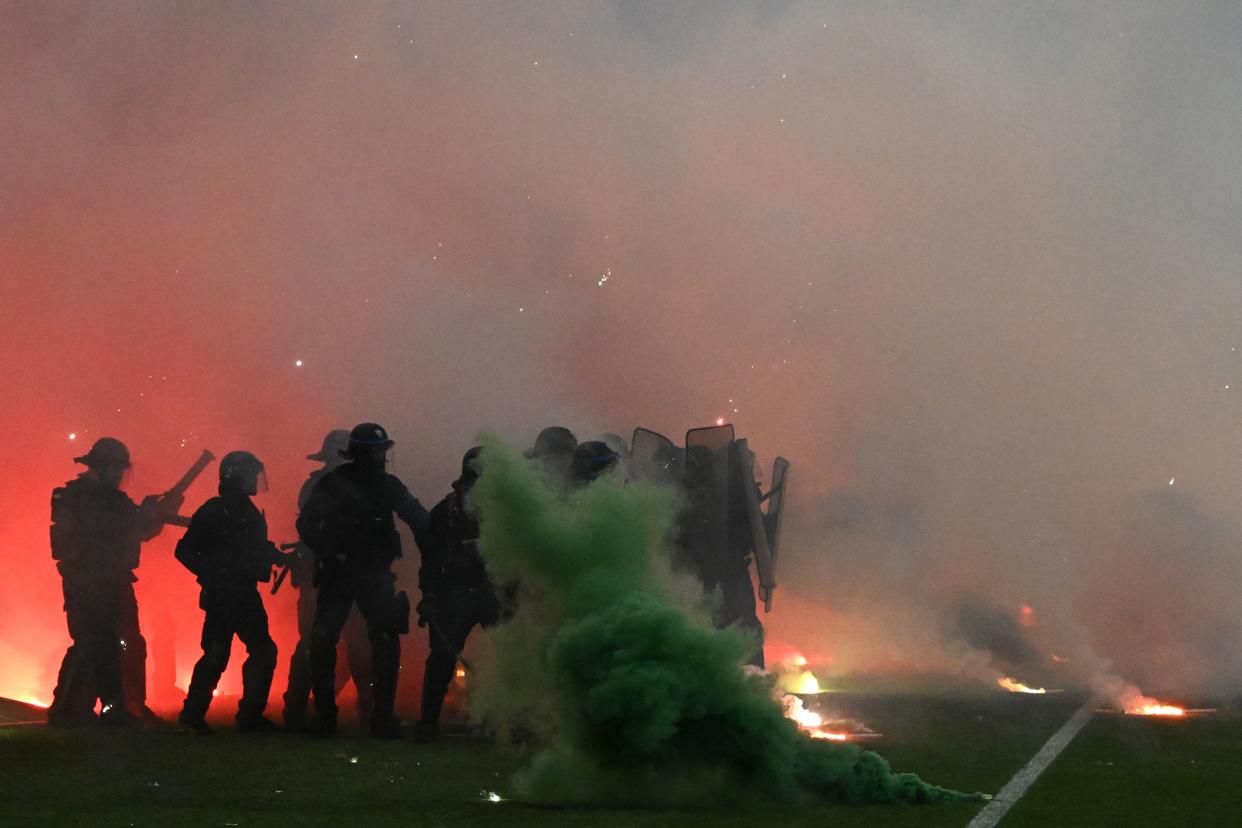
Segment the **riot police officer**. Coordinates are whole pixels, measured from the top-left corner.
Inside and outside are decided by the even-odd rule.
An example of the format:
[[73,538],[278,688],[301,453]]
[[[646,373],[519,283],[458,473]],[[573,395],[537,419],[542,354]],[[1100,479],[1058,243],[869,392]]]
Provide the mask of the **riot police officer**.
[[[87,467],[85,472],[52,493],[51,549],[63,581],[64,605],[72,642],[62,663],[47,720],[54,726],[83,724],[94,720],[94,700],[99,699],[104,723],[132,723],[136,713],[153,715],[145,707],[145,643],[139,634],[133,570],[139,565],[140,544],[160,534],[165,514],[175,513],[181,502],[180,496],[145,498],[139,507],[120,488],[131,463],[128,448],[116,438],[106,437],[98,439],[87,453],[73,460]],[[126,687],[123,675],[137,686]]]
[[234,635],[247,647],[247,659],[243,666],[243,693],[236,718],[238,731],[262,732],[279,728],[264,715],[276,662],[277,648],[269,633],[267,615],[256,584],[270,580],[272,567],[284,563],[286,556],[268,539],[266,518],[250,499],[262,488],[266,490],[263,464],[249,451],[232,451],[221,460],[218,496],[207,501],[193,516],[187,532],[177,544],[176,556],[197,578],[201,585],[200,606],[205,612],[201,642],[203,654],[194,668],[190,685],[178,722],[199,736],[213,733],[204,718],[219,680],[227,665]]
[[[304,543],[299,543],[290,564],[290,581],[298,589],[297,612],[299,639],[290,661],[287,689],[283,697],[284,704],[283,719],[286,730],[300,731],[306,728],[306,710],[311,690],[310,667],[310,649],[315,611],[315,590],[313,586],[315,567],[314,551]],[[365,722],[372,709],[371,689],[370,648],[363,620],[355,607],[350,613],[343,631],[343,647],[349,674],[355,685],[359,718]],[[304,508],[314,487],[322,477],[345,462],[342,454],[348,447],[349,431],[331,430],[324,438],[320,450],[306,458],[324,463],[309,475],[298,494],[298,510]],[[339,669],[334,687],[338,692],[347,680]]]
[[351,431],[345,458],[350,461],[327,474],[315,485],[296,522],[301,540],[316,552],[316,582],[318,590],[310,653],[312,686],[317,716],[312,730],[324,734],[334,733],[337,725],[334,679],[337,642],[351,607],[356,603],[365,618],[372,649],[373,704],[370,728],[373,735],[384,738],[400,738],[400,722],[393,713],[400,656],[399,635],[408,632],[409,606],[404,593],[395,594],[392,563],[401,556],[400,539],[395,529],[394,514],[409,525],[420,545],[429,514],[398,478],[386,472],[387,453],[394,443],[379,424],[362,422]]
[[476,517],[465,501],[479,474],[478,462],[481,448],[476,446],[464,454],[460,478],[452,484],[453,491],[431,510],[418,579],[422,597],[418,607],[419,625],[428,627],[430,650],[425,667],[420,719],[415,728],[415,740],[428,742],[438,734],[439,719],[445,695],[468,635],[476,625],[489,626],[497,622],[500,614],[500,604],[478,548],[479,528]]

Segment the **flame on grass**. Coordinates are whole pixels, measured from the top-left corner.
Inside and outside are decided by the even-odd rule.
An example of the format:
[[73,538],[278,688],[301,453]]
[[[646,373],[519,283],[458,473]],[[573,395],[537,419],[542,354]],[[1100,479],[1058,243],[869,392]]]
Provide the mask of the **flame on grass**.
[[1011,677],[1002,677],[996,680],[998,685],[1009,692],[1029,694],[1045,694],[1048,692],[1046,688],[1041,687],[1037,688],[1029,686]]
[[849,741],[849,733],[830,730],[824,727],[824,718],[819,714],[806,708],[802,699],[795,695],[786,694],[781,701],[786,717],[795,722],[803,732],[812,738],[841,742]]

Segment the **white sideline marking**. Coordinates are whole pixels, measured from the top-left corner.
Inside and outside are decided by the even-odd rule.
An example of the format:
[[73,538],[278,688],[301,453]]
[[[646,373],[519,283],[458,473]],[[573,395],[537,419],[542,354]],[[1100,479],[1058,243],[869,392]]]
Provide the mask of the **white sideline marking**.
[[1055,759],[1083,728],[1092,716],[1092,703],[1088,702],[1075,713],[1001,790],[985,808],[968,824],[967,828],[994,828],[1016,802],[1020,799],[1039,776]]

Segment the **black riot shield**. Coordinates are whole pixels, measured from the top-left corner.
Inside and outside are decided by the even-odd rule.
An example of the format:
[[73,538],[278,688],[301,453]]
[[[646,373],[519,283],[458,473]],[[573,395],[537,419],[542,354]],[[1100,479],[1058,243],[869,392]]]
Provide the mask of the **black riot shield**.
[[686,502],[684,521],[686,551],[705,589],[711,592],[733,576],[738,566],[737,555],[730,545],[731,516],[730,509],[731,482],[736,478],[736,455],[734,449],[734,432],[731,425],[690,430],[686,436],[684,487]]
[[630,478],[634,480],[668,485],[681,486],[684,464],[684,452],[673,444],[667,437],[645,428],[636,428],[633,434],[629,468]]

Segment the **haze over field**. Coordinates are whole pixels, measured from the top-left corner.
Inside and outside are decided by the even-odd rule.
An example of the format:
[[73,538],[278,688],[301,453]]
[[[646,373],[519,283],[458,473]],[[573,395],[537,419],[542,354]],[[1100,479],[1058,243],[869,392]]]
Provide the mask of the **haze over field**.
[[[543,424],[566,423],[582,437],[644,425],[674,435],[724,416],[764,455],[790,457],[795,475],[770,636],[845,669],[996,670],[1027,658],[1000,645],[1023,604],[1034,608],[1020,644],[1069,657],[1083,680],[1103,668],[1162,693],[1232,693],[1242,678],[1242,544],[1235,505],[1242,486],[1242,214],[1241,12],[1234,3],[954,4],[612,0],[598,3],[30,3],[0,9],[0,308],[0,384],[9,394],[0,422],[0,551],[8,573],[0,592],[0,695],[48,697],[67,638],[47,538],[49,491],[78,471],[70,459],[103,434],[125,439],[136,458],[132,495],[165,490],[201,450],[251,449],[267,462],[273,492],[260,498],[279,540],[291,539],[294,498],[325,430],[367,419],[384,423],[398,442],[393,468],[428,505],[447,492],[463,451],[484,428],[526,446]],[[195,658],[200,616],[192,577],[171,559],[172,528],[145,550],[139,592],[146,636],[176,650],[181,677]],[[270,604],[281,650],[278,691],[292,647],[292,594]],[[215,469],[191,490],[187,511],[212,494]]]

